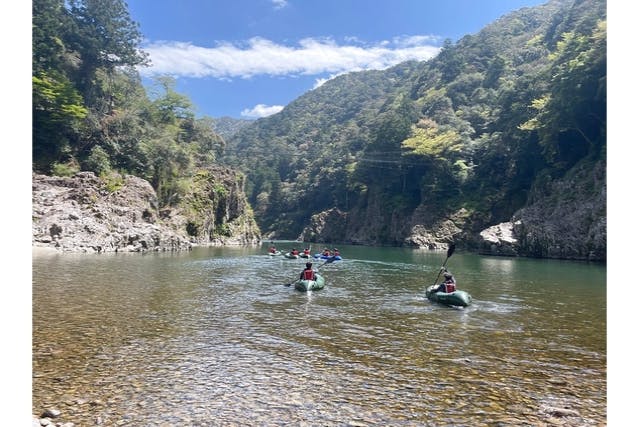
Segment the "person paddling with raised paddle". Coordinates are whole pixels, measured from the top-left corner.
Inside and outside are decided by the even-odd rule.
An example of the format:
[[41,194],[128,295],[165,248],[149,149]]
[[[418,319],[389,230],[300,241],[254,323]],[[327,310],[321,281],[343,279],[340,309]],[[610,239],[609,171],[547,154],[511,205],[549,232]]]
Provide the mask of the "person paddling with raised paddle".
[[[448,273],[445,267],[446,264],[449,258],[451,257],[455,250],[455,244],[451,244],[448,249],[446,258],[445,259],[432,286],[428,287],[427,288],[425,293],[427,297],[431,292],[436,292],[440,289],[435,287],[439,278],[443,271],[447,273]],[[452,274],[450,278],[453,278]],[[454,288],[455,286],[455,281],[454,283]],[[446,281],[446,277],[445,275],[445,279]]]
[[441,270],[444,271],[444,280],[435,291],[440,292],[450,293],[456,291],[456,282],[453,276],[446,268],[442,267]]

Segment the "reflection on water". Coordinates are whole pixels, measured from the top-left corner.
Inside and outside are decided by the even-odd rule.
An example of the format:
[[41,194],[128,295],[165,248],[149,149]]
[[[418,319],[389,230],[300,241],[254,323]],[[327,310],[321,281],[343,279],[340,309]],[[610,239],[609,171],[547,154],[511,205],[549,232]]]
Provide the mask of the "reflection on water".
[[507,275],[507,276],[511,274],[516,263],[514,259],[508,258],[495,257],[493,258],[485,257],[481,258],[479,264],[483,271],[490,271],[500,275]]
[[[464,425],[540,425],[554,416],[565,425],[603,425],[606,421],[606,313],[605,267],[571,262],[495,258],[456,253],[446,265],[456,275],[460,288],[472,293],[475,302],[465,309],[439,306],[424,299],[424,289],[434,281],[446,254],[395,248],[340,247],[345,260],[320,266],[328,285],[319,292],[301,293],[288,286],[302,270],[305,261],[266,256],[264,248],[203,248],[181,254],[33,255],[33,412],[37,415],[50,406],[62,411],[59,421],[87,425]],[[560,416],[552,408],[564,408]]]

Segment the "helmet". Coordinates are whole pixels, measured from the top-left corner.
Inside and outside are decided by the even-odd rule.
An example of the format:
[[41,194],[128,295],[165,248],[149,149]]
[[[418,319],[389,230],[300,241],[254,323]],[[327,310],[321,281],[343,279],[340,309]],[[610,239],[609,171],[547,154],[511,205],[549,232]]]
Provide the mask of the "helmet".
[[444,277],[448,279],[452,278],[452,275],[450,273],[446,272],[445,274],[444,272]]
[[307,268],[311,268],[312,267],[312,263],[311,262],[307,262],[306,265]]

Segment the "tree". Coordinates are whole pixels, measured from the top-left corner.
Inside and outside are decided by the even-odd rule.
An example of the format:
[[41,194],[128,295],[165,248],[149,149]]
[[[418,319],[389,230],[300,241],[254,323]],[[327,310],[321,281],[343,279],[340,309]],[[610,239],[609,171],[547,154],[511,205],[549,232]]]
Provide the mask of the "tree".
[[63,0],[34,0],[32,4],[32,75],[38,75],[43,72],[50,72],[54,70],[62,71],[65,67],[64,62],[67,49],[65,43],[65,30],[70,24],[70,17],[65,8]]
[[161,90],[154,95],[153,105],[155,109],[156,115],[154,119],[163,124],[168,124],[177,125],[180,120],[193,119],[195,115],[193,111],[193,105],[188,97],[175,91],[175,79],[170,76],[160,76],[155,79],[156,85]]
[[456,46],[452,42],[450,39],[446,39],[439,54],[436,59],[436,62],[440,65],[441,77],[442,81],[446,83],[453,81],[463,70],[465,63],[464,59]]
[[73,152],[71,147],[76,139],[77,132],[87,114],[87,110],[82,104],[82,99],[69,80],[64,76],[55,72],[51,74],[40,72],[32,77],[32,135],[32,149],[35,169],[49,173],[52,163],[62,160],[66,160]]
[[32,150],[35,170],[50,172],[53,162],[66,161],[72,152],[71,147],[75,144],[77,132],[87,114],[81,95],[76,89],[74,83],[68,77],[67,72],[73,68],[73,55],[67,48],[65,43],[66,31],[70,22],[70,18],[63,4],[63,0],[33,0],[32,33]]
[[105,68],[110,74],[118,67],[144,65],[148,63],[148,55],[138,48],[143,38],[139,30],[139,24],[131,20],[126,4],[123,0],[69,0],[71,14],[77,27],[76,35],[70,41],[73,47],[80,53],[82,60],[82,72],[81,76],[84,89],[90,89],[92,79],[97,68]]
[[196,159],[196,163],[201,166],[205,166],[214,162],[223,153],[225,142],[221,136],[214,132],[214,122],[212,118],[208,117],[204,117],[196,120],[185,120],[182,128],[189,132],[184,136],[194,147],[193,151]]
[[132,67],[146,63],[146,54],[138,50],[137,46],[142,39],[137,26],[130,18],[124,2],[120,0],[35,0],[33,4],[32,55],[33,141],[34,169],[49,173],[52,163],[69,160],[78,156],[87,158],[96,145],[102,145],[103,150],[111,155],[119,151],[118,147],[110,148],[109,132],[105,124],[119,113],[114,111],[122,100],[122,94],[118,92],[118,80],[123,67]]
[[558,43],[557,48],[551,56],[552,62],[547,73],[551,81],[549,91],[533,101],[531,106],[536,112],[535,116],[520,126],[521,130],[536,131],[549,161],[553,162],[560,168],[570,167],[583,157],[590,154],[600,155],[600,148],[604,145],[606,128],[606,21],[599,21],[591,33],[566,32]]
[[[83,141],[82,145],[78,147],[78,156],[84,165],[89,165],[83,162],[95,146],[99,146],[109,155],[112,166],[116,169],[143,176],[148,170],[148,160],[144,147],[144,141],[154,134],[154,125],[148,121],[152,107],[141,84],[138,73],[120,71],[114,74],[112,81],[111,92],[115,106],[110,112],[103,114],[93,111],[86,121],[81,137]],[[105,74],[101,70],[99,74]]]

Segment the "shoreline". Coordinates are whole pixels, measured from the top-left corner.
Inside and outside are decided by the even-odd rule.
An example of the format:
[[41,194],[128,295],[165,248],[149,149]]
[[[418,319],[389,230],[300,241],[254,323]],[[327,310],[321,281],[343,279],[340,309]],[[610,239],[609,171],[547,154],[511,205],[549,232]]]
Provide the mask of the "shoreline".
[[181,249],[169,248],[165,248],[141,250],[126,250],[126,248],[121,248],[120,250],[100,251],[76,250],[65,249],[48,246],[32,245],[32,256],[63,254],[86,254],[90,255],[119,254],[137,254],[160,253],[175,253],[188,252],[195,248],[220,247],[259,246],[262,242],[247,244],[239,244],[221,243],[211,242],[213,243],[204,244],[200,243],[198,244],[192,243],[190,247]]

